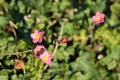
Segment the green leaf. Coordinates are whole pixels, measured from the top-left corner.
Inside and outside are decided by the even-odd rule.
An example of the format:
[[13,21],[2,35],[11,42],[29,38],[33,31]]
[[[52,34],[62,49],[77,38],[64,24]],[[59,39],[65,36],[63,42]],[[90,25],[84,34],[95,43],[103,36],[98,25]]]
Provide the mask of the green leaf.
[[60,6],[60,11],[64,11],[67,6],[69,5],[68,1],[62,0],[62,3],[61,1],[59,8]]
[[111,17],[112,18],[107,19],[107,20],[111,27],[112,25],[112,27],[118,25],[119,23],[118,17],[116,15],[112,14]]
[[116,60],[120,60],[120,45],[117,46],[111,50],[113,52],[111,53],[114,59]]
[[30,29],[31,29],[32,25],[33,27],[34,20],[32,19],[28,19],[27,21],[26,19],[27,28]]
[[37,24],[35,27],[40,30],[42,30],[45,26],[45,24],[43,23],[39,23],[41,24]]
[[27,44],[24,40],[20,40],[18,43],[18,47],[17,45],[18,50],[25,50],[27,45]]
[[110,6],[111,11],[116,15],[120,17],[119,13],[120,13],[119,7],[120,9],[120,4],[116,2]]
[[0,16],[0,29],[2,25],[2,28],[4,26],[8,23],[8,19],[6,17],[2,16]]
[[111,70],[115,68],[117,64],[115,60],[112,60],[108,65],[108,69]]
[[79,70],[87,72],[88,71],[95,66],[93,65],[94,61],[94,54],[92,53],[84,52],[80,52],[81,55],[79,55],[81,56],[77,58],[76,61],[71,63],[71,68],[72,66],[73,71]]
[[0,75],[0,80],[8,80],[8,76],[4,75]]
[[19,8],[19,12],[22,13],[24,13],[25,9],[25,6],[22,1],[18,1],[18,3],[17,3]]
[[72,37],[73,33],[73,25],[70,23],[68,22],[64,24],[63,34],[69,38]]
[[70,80],[87,80],[87,77],[84,75],[83,75],[80,71],[75,73],[71,76]]

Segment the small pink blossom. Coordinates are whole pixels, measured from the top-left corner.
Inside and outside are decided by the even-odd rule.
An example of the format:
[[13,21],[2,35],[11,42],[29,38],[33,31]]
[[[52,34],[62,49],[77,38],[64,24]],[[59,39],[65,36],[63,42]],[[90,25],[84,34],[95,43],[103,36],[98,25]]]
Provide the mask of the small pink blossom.
[[96,12],[96,15],[92,16],[93,22],[94,20],[96,24],[99,24],[104,22],[104,19],[105,15],[99,12]]
[[34,54],[35,56],[39,56],[45,51],[45,47],[44,46],[40,46],[38,44],[34,50]]
[[42,42],[43,32],[39,32],[36,28],[34,31],[35,32],[31,34],[31,36],[33,43],[37,43],[37,42],[41,43]]
[[40,55],[40,59],[45,63],[48,65],[51,65],[52,63],[52,61],[51,61],[53,57],[53,55],[52,54],[48,54],[48,52],[46,50],[44,53]]

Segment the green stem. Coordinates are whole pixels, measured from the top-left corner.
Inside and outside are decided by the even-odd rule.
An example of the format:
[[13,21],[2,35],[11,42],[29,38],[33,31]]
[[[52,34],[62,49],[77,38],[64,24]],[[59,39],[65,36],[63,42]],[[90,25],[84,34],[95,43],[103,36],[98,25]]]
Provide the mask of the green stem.
[[[63,28],[64,22],[61,27],[60,33],[58,39],[59,41],[61,39],[63,31]],[[53,52],[53,54],[54,56],[58,48],[59,44],[57,41],[56,44],[55,48]]]
[[89,27],[88,29],[89,37],[91,41],[92,44],[94,40],[93,38],[94,34],[93,36],[93,31],[95,27],[95,22],[92,22]]
[[[12,53],[9,55],[16,55],[29,52],[32,52],[32,50],[28,50],[21,52]],[[5,56],[9,54],[5,53],[1,56]]]
[[[63,32],[64,23],[62,23],[59,35],[58,40],[60,40],[62,36]],[[56,44],[52,54],[54,55],[52,56],[54,56],[58,48],[59,44],[59,42],[56,42]],[[46,70],[48,66],[47,64],[44,68],[44,70]]]

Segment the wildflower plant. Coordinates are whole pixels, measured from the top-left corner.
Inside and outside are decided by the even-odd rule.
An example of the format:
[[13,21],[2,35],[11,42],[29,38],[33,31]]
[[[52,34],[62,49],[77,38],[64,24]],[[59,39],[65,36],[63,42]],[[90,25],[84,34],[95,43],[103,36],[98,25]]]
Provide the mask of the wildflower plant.
[[47,2],[44,0],[1,0],[0,3],[0,61],[0,80],[119,80],[120,76],[120,34],[120,17],[119,13],[120,13],[119,7],[120,5],[119,0],[101,0],[103,1],[97,0],[47,0]]
[[[49,52],[45,51],[45,47],[44,46],[40,46],[38,45],[34,48],[34,52],[33,50],[35,56],[39,57],[43,62],[44,63],[46,63],[48,65],[52,64],[52,61],[51,61],[53,57],[53,55],[52,54],[48,54],[48,53]],[[43,34],[42,32],[38,32],[40,31],[36,29],[35,28],[34,33],[31,34],[31,36],[33,43],[39,42],[40,44],[42,42],[42,38]]]

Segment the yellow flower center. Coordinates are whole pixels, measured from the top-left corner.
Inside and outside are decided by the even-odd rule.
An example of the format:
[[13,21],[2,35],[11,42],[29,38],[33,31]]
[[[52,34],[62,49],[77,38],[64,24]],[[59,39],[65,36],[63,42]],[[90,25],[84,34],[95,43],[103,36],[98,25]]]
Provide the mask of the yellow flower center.
[[37,34],[35,35],[36,39],[39,39],[41,37],[39,36],[41,35]]
[[96,17],[96,20],[99,21],[100,21],[101,18],[100,17]]
[[41,50],[42,49],[37,49],[37,52],[40,52]]
[[47,55],[46,57],[45,55],[43,58],[44,61],[47,61],[48,59]]

